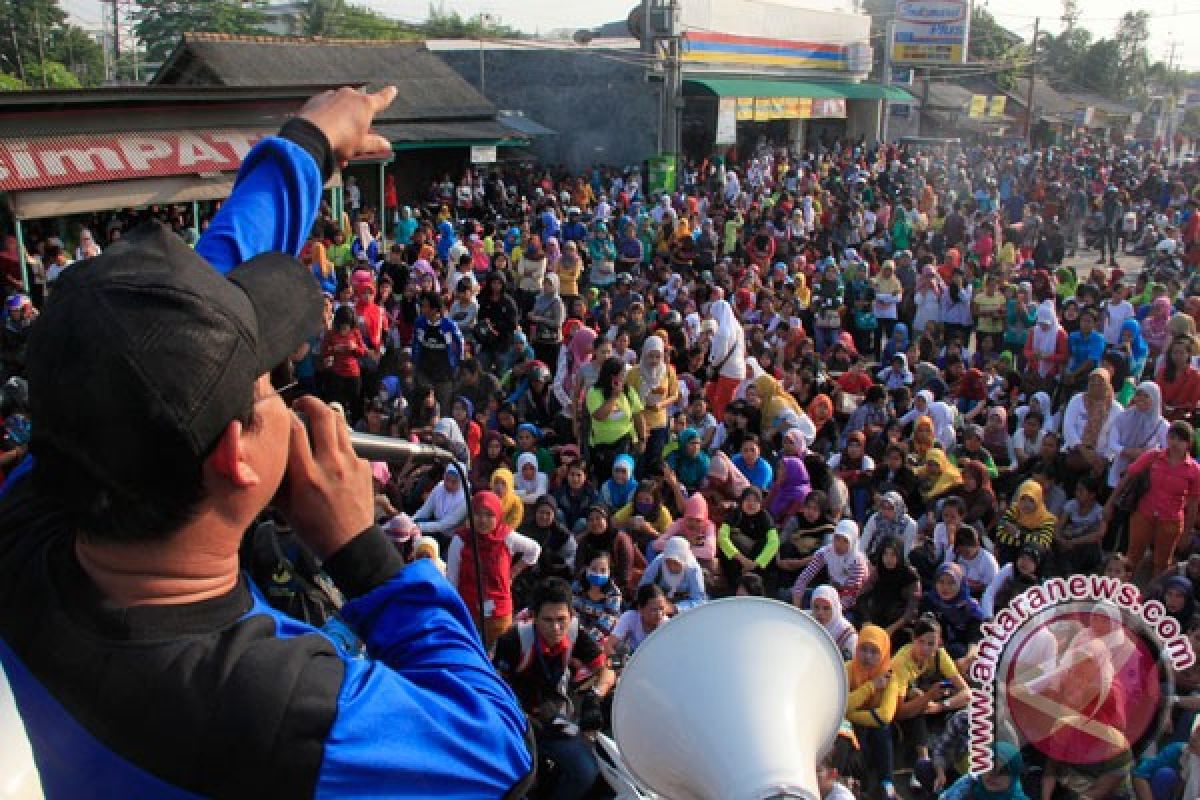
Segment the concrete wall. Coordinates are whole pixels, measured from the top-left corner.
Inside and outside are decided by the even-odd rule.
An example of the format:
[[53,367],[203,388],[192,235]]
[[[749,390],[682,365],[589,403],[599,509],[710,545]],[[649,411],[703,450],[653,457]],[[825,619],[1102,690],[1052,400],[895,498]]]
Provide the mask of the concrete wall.
[[[565,44],[560,50],[544,47],[534,50],[489,47],[484,49],[485,96],[500,109],[524,111],[529,117],[556,131],[558,135],[535,137],[531,149],[543,163],[563,163],[575,171],[593,164],[638,165],[657,150],[659,103],[657,86],[644,81],[644,69],[628,62],[638,55],[637,51],[621,50],[607,52]],[[480,85],[480,53],[478,48],[458,49],[431,47],[437,55],[477,89]]]

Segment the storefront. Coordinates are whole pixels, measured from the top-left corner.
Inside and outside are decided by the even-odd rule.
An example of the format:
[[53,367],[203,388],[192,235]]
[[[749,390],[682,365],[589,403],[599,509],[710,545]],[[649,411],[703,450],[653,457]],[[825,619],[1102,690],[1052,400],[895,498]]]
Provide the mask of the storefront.
[[[30,289],[24,262],[27,234],[33,226],[41,237],[56,236],[72,253],[82,226],[81,217],[122,210],[155,209],[159,215],[191,228],[196,235],[215,203],[229,195],[240,163],[256,142],[272,134],[312,96],[328,86],[197,88],[155,87],[69,91],[12,92],[0,94],[0,226],[6,236],[13,236],[24,288]],[[371,161],[370,169],[380,170],[390,156]],[[340,175],[327,186],[332,194],[340,184]],[[94,231],[103,245],[105,231]]]
[[684,149],[689,154],[717,152],[731,147],[740,152],[750,150],[762,142],[804,150],[849,139],[872,141],[878,139],[883,101],[910,103],[915,99],[902,88],[868,83],[855,83],[716,77],[690,77],[685,80]]

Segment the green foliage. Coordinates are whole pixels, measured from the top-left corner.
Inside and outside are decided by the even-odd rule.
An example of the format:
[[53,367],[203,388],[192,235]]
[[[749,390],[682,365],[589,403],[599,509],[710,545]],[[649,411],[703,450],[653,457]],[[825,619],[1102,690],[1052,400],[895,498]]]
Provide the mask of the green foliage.
[[26,68],[29,88],[68,89],[76,89],[81,88],[82,84],[77,76],[64,64],[54,61],[45,61],[43,69],[43,62],[35,62]]
[[0,91],[14,91],[25,90],[29,88],[27,84],[18,77],[5,73],[0,73]]
[[[103,79],[103,53],[99,44],[83,30],[68,23],[66,14],[56,0],[2,0],[0,4],[0,30],[6,35],[0,36],[0,70],[28,86],[39,88],[43,85],[41,61],[46,60],[46,84],[98,85]],[[50,66],[50,62],[56,62],[74,77],[73,81]],[[20,87],[4,85],[5,90]]]
[[431,6],[427,18],[421,27],[422,34],[429,38],[520,38],[520,32],[508,26],[500,25],[487,21],[482,13],[465,19],[455,11],[448,12],[443,8]]
[[310,0],[304,31],[306,35],[352,39],[385,40],[411,39],[419,37],[412,27],[365,7],[346,4],[343,0]]
[[238,0],[140,0],[138,10],[134,12],[135,32],[145,48],[147,62],[160,62],[166,59],[185,32],[206,32],[253,35],[266,33],[262,27],[264,17],[261,9],[264,4],[261,0],[242,2]]

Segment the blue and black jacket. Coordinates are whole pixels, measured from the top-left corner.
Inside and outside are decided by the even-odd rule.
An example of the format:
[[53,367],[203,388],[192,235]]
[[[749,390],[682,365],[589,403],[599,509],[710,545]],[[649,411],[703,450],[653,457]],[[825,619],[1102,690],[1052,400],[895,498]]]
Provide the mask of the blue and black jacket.
[[[352,658],[323,634],[270,608],[244,577],[230,594],[194,604],[114,608],[101,594],[75,559],[73,528],[59,506],[37,491],[28,460],[9,478],[0,497],[0,655],[33,748],[45,793],[49,798],[318,797],[521,798],[532,770],[527,721],[514,696],[489,663],[464,604],[430,561],[405,567],[379,527],[369,528],[324,562],[324,568],[348,599],[342,616],[367,646],[367,658]],[[297,254],[311,228],[332,158],[322,134],[307,123],[293,123],[249,152],[232,195],[197,247],[221,271],[269,249]]]

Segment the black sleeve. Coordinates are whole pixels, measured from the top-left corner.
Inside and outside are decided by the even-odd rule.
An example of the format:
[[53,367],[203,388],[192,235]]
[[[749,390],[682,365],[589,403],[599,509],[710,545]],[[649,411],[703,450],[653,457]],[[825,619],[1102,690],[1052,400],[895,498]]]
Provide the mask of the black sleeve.
[[581,632],[574,645],[572,653],[573,657],[577,659],[585,665],[590,665],[602,656],[602,652],[595,639],[591,636]]
[[341,591],[350,599],[364,595],[396,575],[404,566],[403,560],[379,525],[372,525],[338,550],[324,562],[324,569]]
[[332,176],[336,168],[333,152],[327,137],[319,128],[307,119],[300,117],[294,117],[284,124],[280,131],[279,136],[289,140],[300,146],[309,153],[320,168],[323,181],[327,182]]

